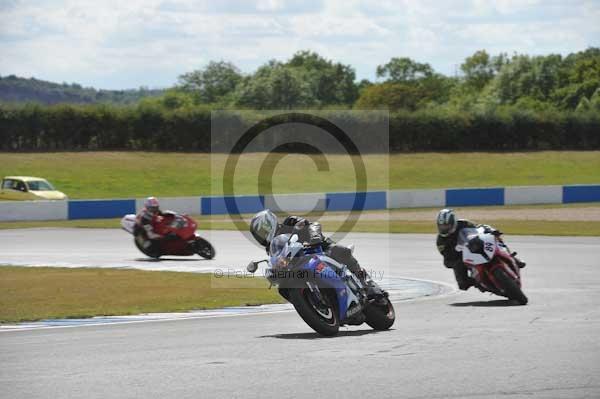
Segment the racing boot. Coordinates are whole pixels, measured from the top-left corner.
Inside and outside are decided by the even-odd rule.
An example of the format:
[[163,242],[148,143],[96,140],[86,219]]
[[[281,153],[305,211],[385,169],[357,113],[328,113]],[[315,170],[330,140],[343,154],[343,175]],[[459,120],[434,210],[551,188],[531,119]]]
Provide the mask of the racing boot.
[[365,269],[362,268],[352,254],[352,250],[347,247],[339,245],[332,245],[329,249],[329,255],[335,260],[346,265],[351,272],[359,279],[361,283],[366,289],[367,298],[371,299],[387,297],[388,294],[377,285],[368,274]]
[[465,279],[457,279],[457,283],[460,290],[466,291],[467,290],[471,287],[476,285],[475,282],[475,280],[470,277],[469,277]]
[[453,269],[456,281],[460,290],[466,291],[471,287],[475,285],[475,280],[469,276],[468,271],[462,260],[454,262]]
[[512,258],[514,259],[518,267],[522,269],[523,268],[526,266],[526,263],[517,257],[517,252],[512,252],[514,253],[511,253]]
[[365,269],[361,269],[361,271],[359,274],[359,278],[367,290],[367,299],[381,299],[385,297],[388,297],[388,293],[381,289],[372,279],[368,274]]

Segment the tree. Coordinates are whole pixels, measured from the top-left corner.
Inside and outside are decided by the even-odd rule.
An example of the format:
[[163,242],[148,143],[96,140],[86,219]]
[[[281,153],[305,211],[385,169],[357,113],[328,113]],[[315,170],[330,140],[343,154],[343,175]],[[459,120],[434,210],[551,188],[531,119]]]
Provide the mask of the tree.
[[421,100],[420,105],[424,105],[428,103],[435,103],[440,104],[448,102],[452,93],[459,81],[455,78],[451,78],[434,72],[431,76],[421,79],[416,83],[423,98]]
[[394,98],[386,102],[390,109],[400,108],[409,109],[416,109],[429,104],[447,102],[457,79],[449,78],[435,72],[429,64],[416,62],[408,58],[393,58],[386,64],[378,66],[376,72],[378,77],[386,79],[385,83],[393,83],[397,85],[388,85],[369,91],[361,90],[361,104],[374,102],[372,96],[376,97],[384,93]]
[[585,96],[582,96],[576,108],[575,107],[576,112],[600,111],[600,88],[598,88],[589,99]]
[[404,57],[400,58],[392,58],[388,63],[377,67],[376,72],[377,77],[386,79],[386,82],[402,82],[415,81],[423,78],[427,78],[432,76],[434,72],[431,66],[427,63],[419,63],[409,58]]
[[358,98],[358,89],[354,82],[356,77],[354,70],[351,66],[333,62],[322,57],[315,52],[305,51],[298,51],[284,66],[294,69],[295,73],[307,83],[311,92],[311,96],[316,100],[317,105],[351,104]]
[[561,81],[562,85],[552,95],[553,102],[563,108],[574,109],[578,106],[584,97],[591,99],[594,94],[600,87],[600,48],[589,48],[584,51],[571,54],[564,58],[560,70]]
[[590,48],[582,52],[571,54],[566,58],[564,64],[568,78],[570,83],[580,84],[592,80],[600,80],[600,48]]
[[311,95],[308,85],[303,80],[294,69],[287,67],[283,64],[276,61],[272,61],[260,67],[252,76],[244,78],[232,96],[234,105],[258,109],[290,109],[296,107],[313,105],[316,101]]
[[592,106],[589,99],[586,97],[582,97],[582,98],[577,106],[575,110],[577,112],[586,112],[591,110],[592,108]]
[[419,104],[425,96],[423,90],[418,86],[404,83],[384,82],[386,83],[372,85],[364,89],[356,103],[354,108],[363,109],[384,109],[394,110],[403,109],[412,111],[418,108]]
[[563,80],[560,73],[562,60],[561,55],[553,55],[532,57],[525,55],[514,55],[509,62],[502,67],[490,84],[493,95],[495,95],[501,104],[515,104],[520,97],[528,97],[542,101],[549,101],[554,91],[561,87]]
[[291,59],[286,62],[272,60],[258,68],[254,74],[243,80],[233,96],[233,105],[263,109],[270,108],[322,107],[332,105],[351,105],[358,96],[358,89],[354,82],[355,78],[354,70],[350,66],[339,63],[335,63],[320,56],[316,53],[308,51],[300,51],[293,55]]
[[165,95],[159,98],[159,104],[166,109],[171,110],[182,108],[189,107],[193,105],[193,99],[190,94],[177,90],[172,89],[166,92]]
[[600,112],[600,88],[598,88],[594,93],[590,99],[590,104],[591,108],[595,110]]
[[358,83],[357,87],[359,94],[363,92],[363,90],[373,85],[373,82],[372,82],[367,79],[363,79]]
[[470,87],[476,90],[482,90],[496,74],[507,62],[506,55],[502,54],[491,58],[485,50],[479,50],[471,56],[466,58],[464,62],[460,67],[464,75],[465,83]]
[[231,63],[223,61],[217,62],[211,61],[205,68],[184,74],[179,77],[179,86],[185,91],[194,93],[197,97],[199,102],[204,103],[213,103],[222,99],[227,95],[233,92],[242,79],[241,73],[237,67]]
[[273,70],[273,71],[268,82],[271,90],[271,104],[273,108],[277,108],[290,109],[304,104],[303,98],[304,99],[302,83],[298,76],[291,70],[285,67],[280,67]]

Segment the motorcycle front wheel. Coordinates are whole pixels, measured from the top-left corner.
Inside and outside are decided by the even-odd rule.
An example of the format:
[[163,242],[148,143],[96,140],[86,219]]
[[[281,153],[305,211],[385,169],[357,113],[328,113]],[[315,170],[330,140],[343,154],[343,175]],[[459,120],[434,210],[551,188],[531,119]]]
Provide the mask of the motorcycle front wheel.
[[496,268],[493,272],[495,278],[498,283],[502,288],[506,297],[517,302],[522,305],[526,305],[528,302],[528,298],[524,294],[519,286],[516,281],[511,278],[502,268]]
[[391,302],[388,298],[384,298],[378,301],[370,304],[365,308],[364,313],[366,318],[365,322],[371,327],[376,330],[387,330],[395,323],[395,311]]
[[336,308],[333,304],[333,299],[336,295],[329,289],[321,289],[321,298],[319,298],[308,288],[302,288],[298,289],[289,289],[289,294],[290,300],[297,312],[306,323],[314,330],[318,333],[325,336],[333,336],[337,334],[339,330],[339,319]]

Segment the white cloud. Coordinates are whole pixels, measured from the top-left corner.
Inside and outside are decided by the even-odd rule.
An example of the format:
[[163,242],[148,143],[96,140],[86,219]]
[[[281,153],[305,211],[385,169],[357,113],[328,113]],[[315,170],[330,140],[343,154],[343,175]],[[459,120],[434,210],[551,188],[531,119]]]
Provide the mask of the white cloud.
[[282,0],[224,0],[217,2],[206,0],[111,0],[100,2],[68,0],[56,1],[4,3],[0,9],[0,75],[15,74],[64,81],[78,80],[87,85],[102,85],[115,88],[173,84],[179,74],[201,66],[210,60],[229,59],[248,73],[270,58],[284,59],[301,49],[313,50],[328,58],[351,64],[357,69],[358,78],[373,78],[376,66],[384,63],[394,56],[407,56],[422,62],[429,62],[441,72],[452,73],[456,64],[478,49],[485,48],[490,52],[563,53],[582,50],[588,45],[600,46],[600,6],[597,1],[579,0],[568,4],[561,1],[472,0],[440,1],[382,0],[377,3],[355,0],[295,2]]

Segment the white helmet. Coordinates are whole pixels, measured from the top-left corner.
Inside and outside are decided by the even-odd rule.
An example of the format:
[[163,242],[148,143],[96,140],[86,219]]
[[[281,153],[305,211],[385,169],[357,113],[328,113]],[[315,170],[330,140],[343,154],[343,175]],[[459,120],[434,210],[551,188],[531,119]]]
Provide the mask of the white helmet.
[[154,197],[148,197],[144,202],[144,207],[149,211],[153,213],[158,212],[159,208],[159,201]]
[[278,226],[278,223],[276,215],[268,209],[262,211],[257,213],[252,219],[250,223],[250,230],[254,238],[262,245],[266,247],[272,241]]

